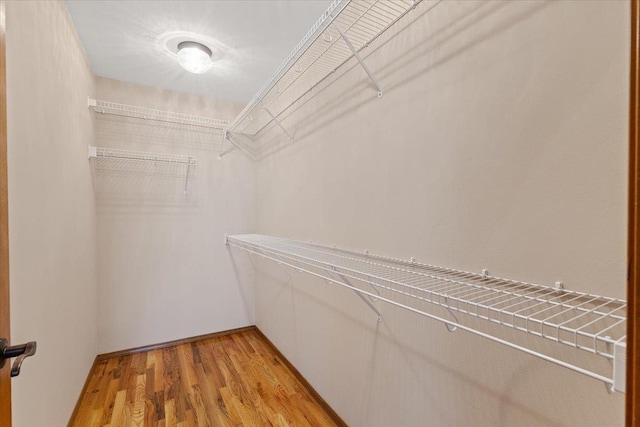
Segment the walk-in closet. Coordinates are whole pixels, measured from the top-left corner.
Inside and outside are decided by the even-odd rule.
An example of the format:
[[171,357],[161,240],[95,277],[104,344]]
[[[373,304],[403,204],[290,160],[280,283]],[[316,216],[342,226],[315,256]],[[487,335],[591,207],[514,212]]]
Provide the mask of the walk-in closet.
[[549,1],[464,0],[36,1],[0,0],[0,427],[239,427],[270,426],[435,427],[640,427],[640,267],[639,80],[640,15],[637,0]]

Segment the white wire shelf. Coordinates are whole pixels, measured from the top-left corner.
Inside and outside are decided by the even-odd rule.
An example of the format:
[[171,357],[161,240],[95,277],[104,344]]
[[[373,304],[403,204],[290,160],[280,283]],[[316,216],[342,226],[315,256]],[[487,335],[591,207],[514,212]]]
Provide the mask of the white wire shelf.
[[88,159],[93,162],[96,167],[101,168],[103,162],[116,162],[119,164],[132,162],[137,163],[152,163],[170,165],[176,165],[185,167],[184,176],[185,180],[184,191],[186,195],[188,190],[189,178],[193,176],[193,170],[197,165],[197,158],[192,156],[177,155],[160,153],[151,153],[120,149],[106,148],[90,146],[88,148]]
[[366,1],[334,0],[328,8],[264,85],[240,114],[231,123],[229,130],[254,136],[270,123],[275,122],[292,139],[292,135],[280,124],[278,117],[301,98],[353,56],[357,58],[381,96],[382,89],[360,57],[358,53],[416,5],[420,1],[402,0],[370,0]]
[[229,126],[229,121],[198,116],[160,110],[151,109],[143,107],[117,103],[89,98],[88,103],[89,108],[98,113],[149,120],[158,121],[214,129],[222,131]]
[[[604,382],[614,391],[625,392],[626,316],[628,304],[624,300],[506,279],[493,276],[434,266],[309,243],[261,235],[238,235],[226,237],[226,244],[290,267],[299,272],[305,272],[356,291],[380,317],[381,313],[373,303],[379,300],[444,323],[450,331],[461,329],[565,367]],[[608,359],[614,363],[611,375],[603,375],[515,343],[470,325],[478,324],[472,319],[478,319],[543,338]],[[459,321],[456,314],[463,314]]]
[[89,146],[89,158],[101,158],[120,159],[140,161],[145,161],[182,164],[196,166],[197,164],[197,158],[190,156],[156,153],[141,152],[121,149],[115,149]]

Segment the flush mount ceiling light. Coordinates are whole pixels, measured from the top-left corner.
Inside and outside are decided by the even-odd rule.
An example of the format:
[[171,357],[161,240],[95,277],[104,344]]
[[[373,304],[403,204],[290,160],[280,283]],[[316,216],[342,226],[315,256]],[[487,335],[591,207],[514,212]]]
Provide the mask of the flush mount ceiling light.
[[203,74],[211,68],[213,62],[212,59],[212,51],[206,46],[200,43],[192,41],[183,41],[178,44],[177,58],[180,65],[186,70],[192,73],[199,74]]

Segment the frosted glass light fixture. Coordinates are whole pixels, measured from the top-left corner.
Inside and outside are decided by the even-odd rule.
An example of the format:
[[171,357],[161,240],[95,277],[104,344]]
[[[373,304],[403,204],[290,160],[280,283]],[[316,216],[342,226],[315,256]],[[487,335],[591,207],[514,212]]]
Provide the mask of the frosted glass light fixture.
[[179,64],[186,70],[192,73],[199,74],[203,74],[211,68],[212,64],[212,51],[206,46],[200,43],[192,41],[185,41],[178,44],[178,49],[177,56]]

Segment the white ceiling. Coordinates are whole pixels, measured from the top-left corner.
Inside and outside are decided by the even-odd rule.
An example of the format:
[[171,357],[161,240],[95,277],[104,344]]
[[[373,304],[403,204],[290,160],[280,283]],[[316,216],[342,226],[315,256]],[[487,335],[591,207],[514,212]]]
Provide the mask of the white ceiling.
[[[263,1],[101,1],[67,0],[67,5],[94,72],[98,76],[134,83],[239,102],[247,103],[272,74],[308,30],[328,7],[331,0]],[[180,67],[172,50],[178,42],[187,39],[201,41],[222,56],[207,73],[200,75],[191,74]]]

